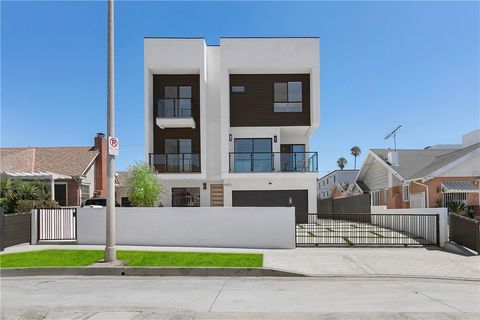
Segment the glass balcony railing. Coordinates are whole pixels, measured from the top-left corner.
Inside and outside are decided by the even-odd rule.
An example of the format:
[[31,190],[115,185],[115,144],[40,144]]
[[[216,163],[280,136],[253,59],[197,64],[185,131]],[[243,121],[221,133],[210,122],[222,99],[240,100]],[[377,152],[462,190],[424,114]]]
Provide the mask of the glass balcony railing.
[[159,99],[157,104],[156,113],[156,117],[167,118],[193,118],[193,100],[189,98],[168,98],[166,99]]
[[200,172],[200,154],[184,153],[179,153],[177,154],[150,154],[150,166],[154,167],[158,173],[185,173]]
[[318,172],[318,156],[317,152],[245,152],[233,152],[229,154],[229,171],[232,172]]

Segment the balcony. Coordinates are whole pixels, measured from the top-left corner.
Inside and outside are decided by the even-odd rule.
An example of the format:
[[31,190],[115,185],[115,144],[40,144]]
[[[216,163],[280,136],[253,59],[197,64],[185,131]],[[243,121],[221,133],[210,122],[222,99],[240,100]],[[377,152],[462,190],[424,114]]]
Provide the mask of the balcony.
[[239,173],[246,172],[318,172],[318,156],[317,152],[256,152],[252,153],[246,152],[231,152],[229,155],[229,172]]
[[200,172],[200,155],[198,154],[187,153],[169,154],[152,154],[151,152],[149,159],[150,166],[155,168],[158,173],[193,173]]
[[170,98],[166,99],[159,99],[157,105],[155,112],[156,119],[156,123],[159,127],[163,129],[168,128],[195,128],[195,124],[193,112],[193,100],[189,98]]

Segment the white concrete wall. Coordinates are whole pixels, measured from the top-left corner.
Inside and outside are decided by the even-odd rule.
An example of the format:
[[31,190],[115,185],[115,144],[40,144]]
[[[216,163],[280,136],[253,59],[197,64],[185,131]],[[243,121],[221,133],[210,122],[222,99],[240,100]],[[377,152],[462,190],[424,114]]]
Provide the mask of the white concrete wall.
[[[393,215],[398,214],[429,214],[434,215],[439,214],[439,241],[441,248],[448,240],[448,212],[447,208],[431,208],[399,209],[389,209],[385,206],[371,206],[371,214],[389,214]],[[420,236],[421,234],[418,228],[422,228],[423,231],[424,226],[419,226],[411,224],[407,219],[404,224],[395,223],[395,229],[398,231],[406,231]],[[393,225],[385,223],[385,221],[372,215],[372,224],[378,224],[383,227],[392,228],[393,230]]]
[[199,74],[200,78],[200,128],[201,150],[201,170],[204,175],[206,170],[207,156],[205,123],[206,125],[206,91],[207,87],[206,58],[206,47],[204,39],[199,38],[183,39],[153,38],[144,38],[144,117],[145,151],[145,160],[148,164],[149,153],[153,152],[153,109],[154,105],[153,96],[153,74]]
[[[118,245],[142,245],[204,247],[285,249],[295,248],[295,216],[293,208],[116,208],[116,241]],[[79,244],[105,244],[105,208],[80,208],[78,212],[78,225],[77,240]]]

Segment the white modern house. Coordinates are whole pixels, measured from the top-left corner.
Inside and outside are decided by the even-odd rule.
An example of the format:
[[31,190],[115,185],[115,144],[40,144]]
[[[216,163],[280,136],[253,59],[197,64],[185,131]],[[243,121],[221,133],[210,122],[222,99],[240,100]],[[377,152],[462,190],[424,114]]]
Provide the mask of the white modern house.
[[157,170],[159,178],[171,196],[162,201],[163,206],[295,206],[297,213],[316,212],[317,186],[317,153],[310,149],[310,138],[319,124],[320,98],[320,62],[318,38],[221,38],[219,46],[206,45],[204,38],[144,38],[145,130],[145,160]]
[[317,190],[319,199],[324,199],[332,197],[332,192],[335,187],[339,188],[346,187],[348,188],[350,184],[355,184],[356,178],[359,170],[352,170],[347,169],[343,170],[335,170],[322,177],[317,180]]

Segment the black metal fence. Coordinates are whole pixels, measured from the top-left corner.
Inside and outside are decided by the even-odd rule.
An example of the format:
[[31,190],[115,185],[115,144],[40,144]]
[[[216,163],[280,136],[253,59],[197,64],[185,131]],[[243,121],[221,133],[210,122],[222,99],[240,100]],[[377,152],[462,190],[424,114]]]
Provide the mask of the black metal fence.
[[453,213],[449,213],[449,240],[468,248],[475,251],[480,255],[480,221],[466,217]]
[[351,197],[334,199],[332,198],[317,200],[317,213],[322,214],[332,214],[337,213],[341,214],[346,213],[370,213],[371,209],[370,194],[365,194]]
[[303,219],[309,222],[296,224],[296,241],[298,247],[319,246],[414,246],[439,245],[439,215],[421,214],[307,214]]
[[31,213],[22,213],[4,214],[3,208],[0,208],[0,251],[7,247],[23,243],[31,243]]
[[38,230],[37,228],[38,241],[47,240],[66,240],[75,241],[77,237],[77,208],[59,208],[57,209],[37,209],[37,222]]

